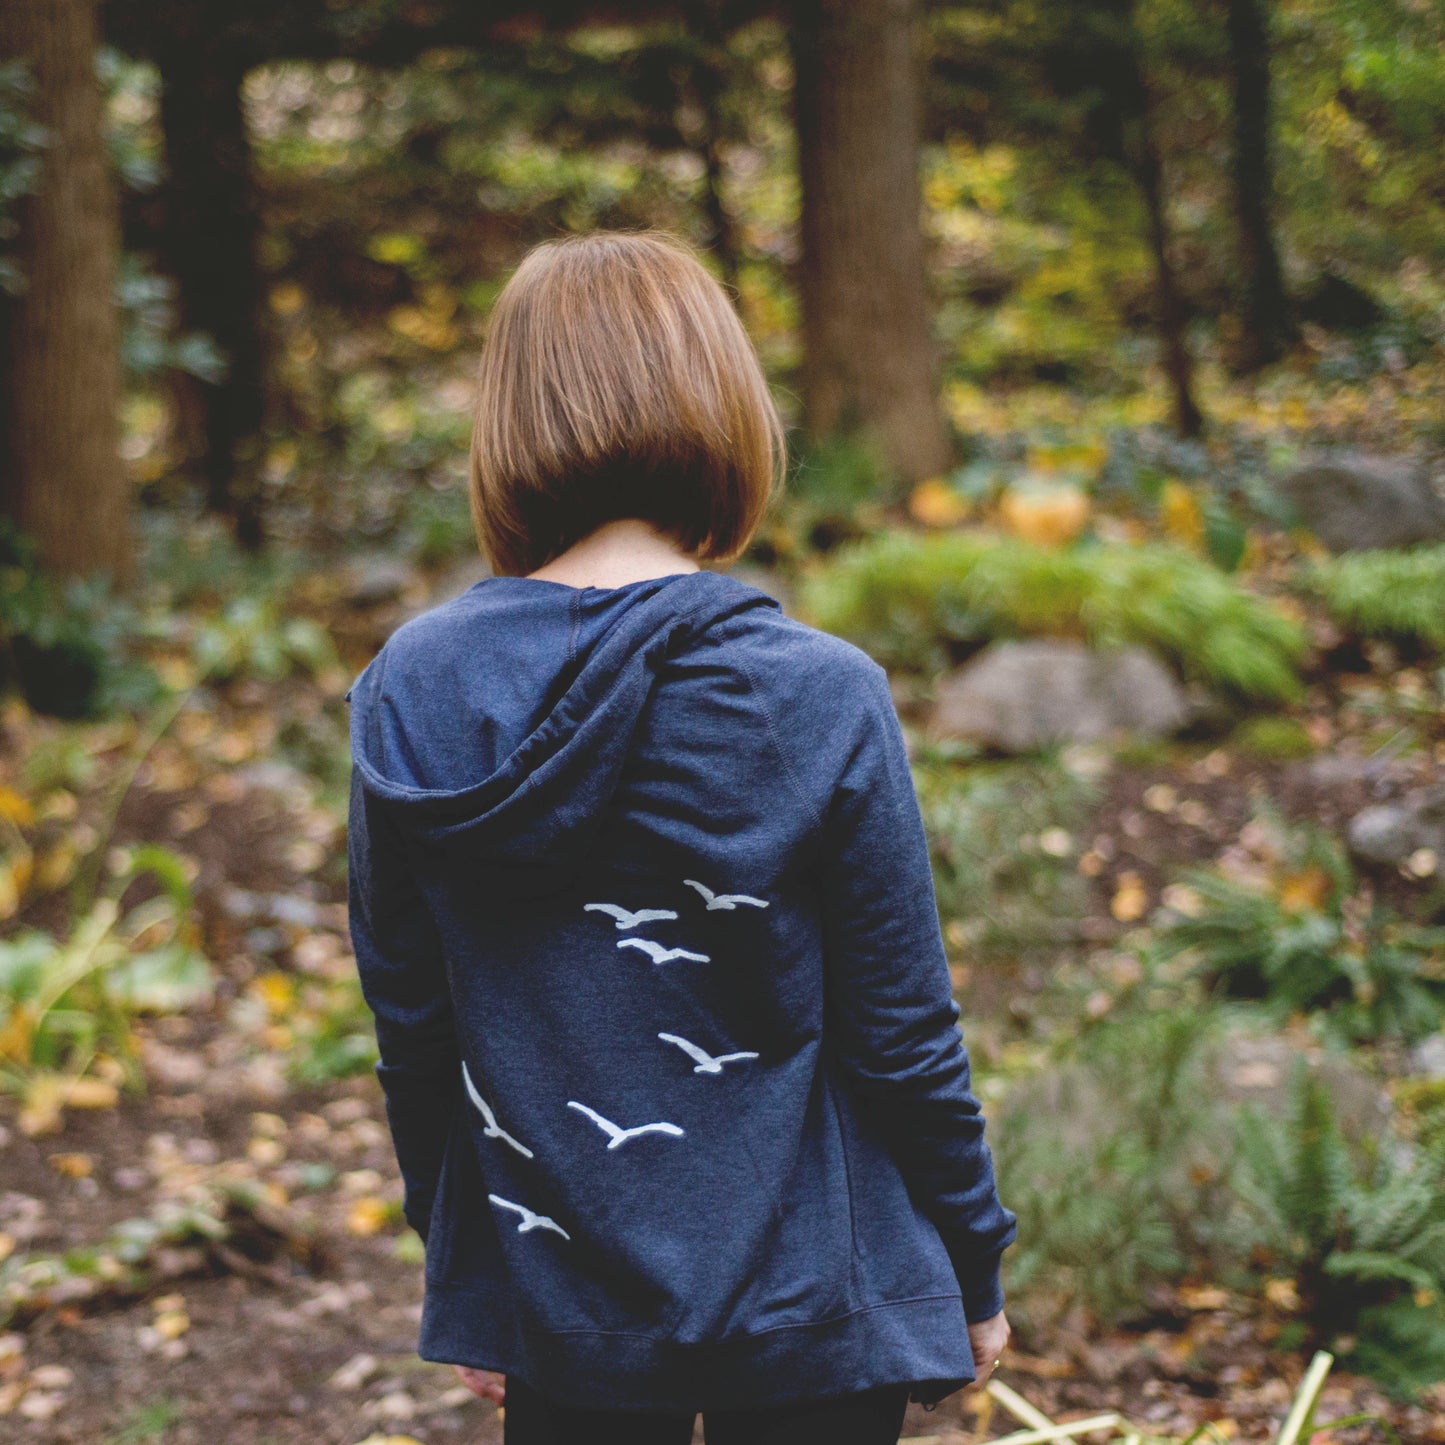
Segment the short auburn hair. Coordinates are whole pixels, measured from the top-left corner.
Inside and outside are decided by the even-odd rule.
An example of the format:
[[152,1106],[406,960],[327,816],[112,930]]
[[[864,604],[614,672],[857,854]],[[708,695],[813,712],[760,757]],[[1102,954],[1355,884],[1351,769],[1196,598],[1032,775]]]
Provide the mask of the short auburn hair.
[[752,343],[724,290],[685,243],[664,231],[594,231],[543,241],[524,257],[495,302],[481,361],[470,457],[471,508],[478,541],[497,574],[521,575],[533,571],[609,520],[635,516],[651,522],[691,554],[706,560],[733,560],[745,549],[782,479],[787,458],[784,432]]

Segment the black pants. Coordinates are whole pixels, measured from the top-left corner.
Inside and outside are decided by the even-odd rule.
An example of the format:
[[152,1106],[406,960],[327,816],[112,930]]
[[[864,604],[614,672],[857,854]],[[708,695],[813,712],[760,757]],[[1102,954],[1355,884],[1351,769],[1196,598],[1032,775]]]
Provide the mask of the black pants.
[[[902,1384],[843,1396],[828,1401],[758,1410],[713,1410],[702,1413],[706,1445],[897,1445],[911,1386]],[[691,1415],[578,1409],[552,1404],[513,1375],[506,1382],[504,1445],[691,1445],[695,1417]]]

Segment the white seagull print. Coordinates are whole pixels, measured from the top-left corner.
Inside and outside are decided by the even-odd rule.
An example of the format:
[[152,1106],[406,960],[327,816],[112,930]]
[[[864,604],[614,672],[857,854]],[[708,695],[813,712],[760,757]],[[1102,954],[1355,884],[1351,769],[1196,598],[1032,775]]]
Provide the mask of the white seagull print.
[[462,1070],[466,1090],[473,1104],[485,1120],[484,1137],[496,1139],[506,1144],[528,1159],[534,1158],[533,1152],[500,1127],[492,1110],[476,1089],[467,1069],[465,1062],[462,1062]]
[[524,1206],[505,1199],[495,1194],[489,1194],[488,1198],[494,1205],[514,1212],[522,1216],[522,1221],[518,1226],[517,1233],[526,1233],[538,1228],[552,1230],[566,1240],[570,1240],[570,1235],[550,1217],[538,1214]]
[[654,921],[676,920],[679,916],[675,911],[667,909],[653,909],[647,908],[631,911],[617,904],[595,902],[584,905],[584,911],[598,911],[610,915],[615,921],[616,928],[620,930],[635,928],[641,924]]
[[584,1114],[609,1136],[608,1150],[612,1150],[620,1147],[632,1139],[650,1133],[660,1133],[675,1137],[684,1137],[685,1130],[674,1124],[666,1122],[656,1122],[625,1129],[608,1120],[587,1106],[575,1101],[569,1101],[567,1106]]
[[698,1046],[679,1036],[664,1032],[657,1035],[660,1040],[676,1045],[694,1060],[696,1066],[692,1072],[699,1074],[722,1074],[724,1064],[736,1061],[756,1059],[760,1056],[755,1052],[736,1052],[718,1056],[712,1056]]
[[680,948],[666,946],[654,940],[634,937],[618,940],[617,948],[630,947],[636,948],[646,953],[654,964],[661,964],[681,959],[703,962],[711,961],[710,956]]
[[690,879],[683,879],[684,884],[696,890],[705,901],[708,910],[734,910],[740,904],[763,908],[769,906],[766,901],[745,894],[717,894],[700,882]]

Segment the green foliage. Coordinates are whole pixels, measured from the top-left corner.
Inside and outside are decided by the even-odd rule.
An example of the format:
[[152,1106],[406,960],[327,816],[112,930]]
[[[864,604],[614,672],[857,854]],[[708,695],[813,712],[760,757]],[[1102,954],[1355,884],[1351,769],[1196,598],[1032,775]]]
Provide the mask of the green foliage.
[[164,1436],[184,1418],[185,1408],[179,1399],[169,1396],[162,1396],[137,1407],[130,1412],[124,1425],[109,1438],[108,1445],[136,1445],[140,1442]]
[[174,334],[174,282],[147,270],[136,256],[127,253],[121,257],[117,288],[121,327],[120,361],[128,378],[133,381],[153,377],[171,369],[182,371],[211,383],[218,383],[226,373],[226,362],[212,340],[202,333]]
[[1358,889],[1350,865],[1338,843],[1316,829],[1282,832],[1280,852],[1265,866],[1243,876],[1199,870],[1186,874],[1185,887],[1193,898],[1187,914],[1166,925],[1156,945],[1164,957],[1186,954],[1206,983],[1231,996],[1261,1000],[1282,1012],[1319,1014],[1328,1030],[1348,1040],[1418,1039],[1438,1028],[1445,1015],[1445,929],[1426,929],[1402,921]]
[[1230,740],[1232,746],[1249,755],[1267,760],[1290,761],[1311,757],[1316,751],[1316,746],[1305,727],[1298,719],[1282,715],[1261,715],[1245,719],[1232,734]]
[[[60,938],[38,930],[26,930],[0,943],[0,1084],[30,1097],[38,1077],[83,1074],[100,1052],[134,1063],[135,1047],[129,1021],[143,1012],[176,1012],[209,998],[214,984],[210,965],[197,946],[190,885],[182,860],[157,845],[144,845],[122,852],[108,891]],[[144,901],[127,903],[132,885],[144,879],[150,891]]]
[[367,1072],[376,1064],[377,1052],[374,1021],[362,995],[358,979],[353,974],[331,984],[314,1008],[307,999],[288,1017],[294,1041],[289,1066],[292,1077],[304,1084],[322,1083]]
[[900,499],[902,490],[899,474],[887,464],[878,445],[863,435],[849,436],[837,434],[805,446],[797,438],[789,438],[790,472],[781,495],[764,524],[759,539],[764,549],[794,559],[867,534],[868,527],[881,524],[884,506]]
[[1248,1109],[1239,1121],[1245,1199],[1263,1223],[1278,1268],[1282,1264],[1295,1278],[1303,1317],[1320,1340],[1342,1340],[1355,1364],[1381,1381],[1405,1390],[1438,1380],[1445,1372],[1445,1145],[1417,1146],[1386,1137],[1351,1147],[1339,1127],[1331,1097],[1323,1080],[1300,1061],[1291,1082],[1290,1110],[1283,1119]]
[[35,711],[71,718],[93,717],[118,709],[136,709],[155,699],[160,687],[153,673],[130,654],[129,644],[137,625],[135,613],[117,597],[103,577],[64,582],[40,570],[33,544],[7,521],[0,520],[0,685],[18,691]]
[[210,1201],[163,1201],[152,1215],[123,1221],[103,1243],[60,1253],[16,1253],[0,1264],[0,1327],[21,1323],[59,1298],[73,1302],[108,1294],[123,1296],[144,1290],[157,1256],[174,1247],[223,1241],[229,1233],[222,1207]]
[[1303,573],[1302,583],[1309,592],[1322,599],[1334,622],[1357,636],[1402,641],[1435,651],[1445,651],[1445,545],[1411,550],[1381,550],[1348,554],[1316,562]]
[[842,550],[807,577],[801,601],[815,623],[853,639],[886,665],[926,670],[943,669],[955,649],[976,647],[1001,636],[1079,636],[1097,646],[1139,643],[1156,649],[1187,678],[1257,701],[1278,702],[1299,696],[1300,685],[1295,666],[1305,647],[1300,627],[1213,566],[1181,548],[1162,544],[1084,544],[1059,551],[989,534],[952,532],[929,536],[894,530]]
[[1023,1301],[1042,1301],[1049,1310],[1079,1302],[1104,1321],[1127,1316],[1144,1304],[1152,1287],[1233,1258],[1240,1245],[1230,1174],[1232,1127],[1215,1074],[1222,1015],[1191,1007],[1171,1011],[1121,1013],[1092,1030],[1038,1077],[1013,1087],[989,1128],[1003,1199],[1028,1223],[1009,1255],[1009,1283]]
[[40,156],[46,141],[45,129],[29,120],[27,113],[33,93],[33,82],[23,64],[8,62],[0,65],[0,295],[16,295],[23,289],[24,281],[11,252],[18,229],[15,213],[19,200],[34,190],[40,172]]
[[1049,957],[1076,940],[1077,921],[1086,907],[1084,884],[1073,863],[1075,829],[1080,828],[1095,791],[1088,780],[1053,761],[930,768],[926,758],[915,769],[922,810],[931,848],[937,897],[949,941],[968,961],[1013,960],[1035,956]]
[[310,618],[285,615],[284,598],[274,595],[240,597],[226,606],[219,617],[205,620],[198,626],[193,645],[194,658],[203,676],[224,682],[245,675],[276,681],[298,668],[314,675],[339,665],[327,630]]

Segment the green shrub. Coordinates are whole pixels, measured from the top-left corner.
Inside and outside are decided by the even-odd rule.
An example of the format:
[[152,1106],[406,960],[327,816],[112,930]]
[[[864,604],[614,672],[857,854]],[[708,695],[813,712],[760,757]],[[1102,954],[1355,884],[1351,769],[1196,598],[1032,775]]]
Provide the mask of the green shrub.
[[93,717],[118,709],[138,708],[156,699],[160,685],[151,670],[131,657],[129,645],[137,622],[131,610],[120,602],[103,578],[65,582],[41,570],[32,541],[0,520],[0,685],[18,691],[35,711],[71,719]]
[[850,437],[836,434],[805,446],[799,438],[789,438],[791,465],[787,482],[759,533],[757,547],[764,559],[781,558],[792,559],[813,549],[825,550],[846,539],[857,539],[880,522],[885,507],[901,499],[902,487],[897,473],[888,464],[879,446],[862,435]]
[[1356,1367],[1394,1388],[1409,1390],[1445,1377],[1445,1145],[1417,1146],[1395,1138],[1363,1140],[1353,1148],[1340,1131],[1331,1097],[1322,1079],[1299,1061],[1291,1085],[1291,1108],[1283,1119],[1246,1109],[1240,1119],[1243,1197],[1262,1222],[1274,1269],[1287,1268],[1295,1282],[1306,1332],[1318,1346],[1335,1344]]
[[1244,753],[1268,761],[1293,761],[1313,756],[1317,749],[1305,726],[1296,718],[1274,713],[1247,718],[1231,735],[1230,744]]
[[[30,929],[0,943],[0,1085],[24,1096],[27,1109],[41,1117],[53,1114],[73,1091],[68,1083],[84,1074],[101,1052],[127,1062],[137,1078],[131,1019],[140,1012],[172,1012],[208,999],[214,986],[210,965],[197,946],[190,884],[180,859],[154,844],[127,850],[108,890],[61,938]],[[126,905],[130,885],[143,878],[157,891],[142,902]]]
[[1419,549],[1366,551],[1316,562],[1306,569],[1301,580],[1306,591],[1321,599],[1335,623],[1359,637],[1401,641],[1437,651],[1445,650],[1445,545]]
[[805,613],[818,625],[851,638],[887,666],[930,671],[942,670],[956,653],[1004,636],[1077,636],[1095,645],[1144,644],[1168,659],[1183,676],[1240,697],[1272,702],[1294,699],[1301,691],[1296,665],[1305,647],[1299,626],[1200,557],[1174,545],[1089,543],[1055,551],[1005,536],[956,532],[927,536],[895,530],[841,550],[806,578],[800,596]]
[[1354,875],[1340,845],[1320,831],[1308,829],[1281,833],[1281,853],[1250,877],[1233,877],[1217,871],[1194,870],[1182,880],[1193,899],[1188,913],[1164,927],[1155,946],[1166,957],[1189,953],[1201,979],[1230,996],[1264,1001],[1284,1012],[1320,1013],[1330,1031],[1354,1042],[1396,1037],[1415,1041],[1439,1027],[1445,1015],[1445,930],[1418,927],[1398,919],[1376,901],[1357,892]]
[[972,960],[1015,959],[1033,954],[1052,955],[1075,940],[1078,919],[1086,909],[1085,885],[1075,866],[1076,836],[1096,790],[1088,780],[1048,759],[1028,762],[931,768],[925,763],[915,768],[922,811],[933,857],[937,900],[950,942]]
[[1232,1116],[1217,1079],[1223,1015],[1213,1010],[1192,1007],[1156,1012],[1133,1011],[1112,1017],[1087,1033],[1042,1074],[1010,1089],[989,1128],[1002,1197],[1028,1223],[1008,1255],[1009,1280],[1025,1314],[1032,1308],[1060,1309],[1079,1304],[1104,1321],[1123,1319],[1145,1307],[1152,1289],[1198,1270],[1216,1273],[1245,1256],[1229,1171],[1234,1152]]
[[28,117],[34,94],[34,82],[25,65],[15,62],[0,63],[0,295],[18,295],[25,283],[13,256],[18,233],[17,202],[35,189],[39,178],[42,154],[47,141],[46,131]]

